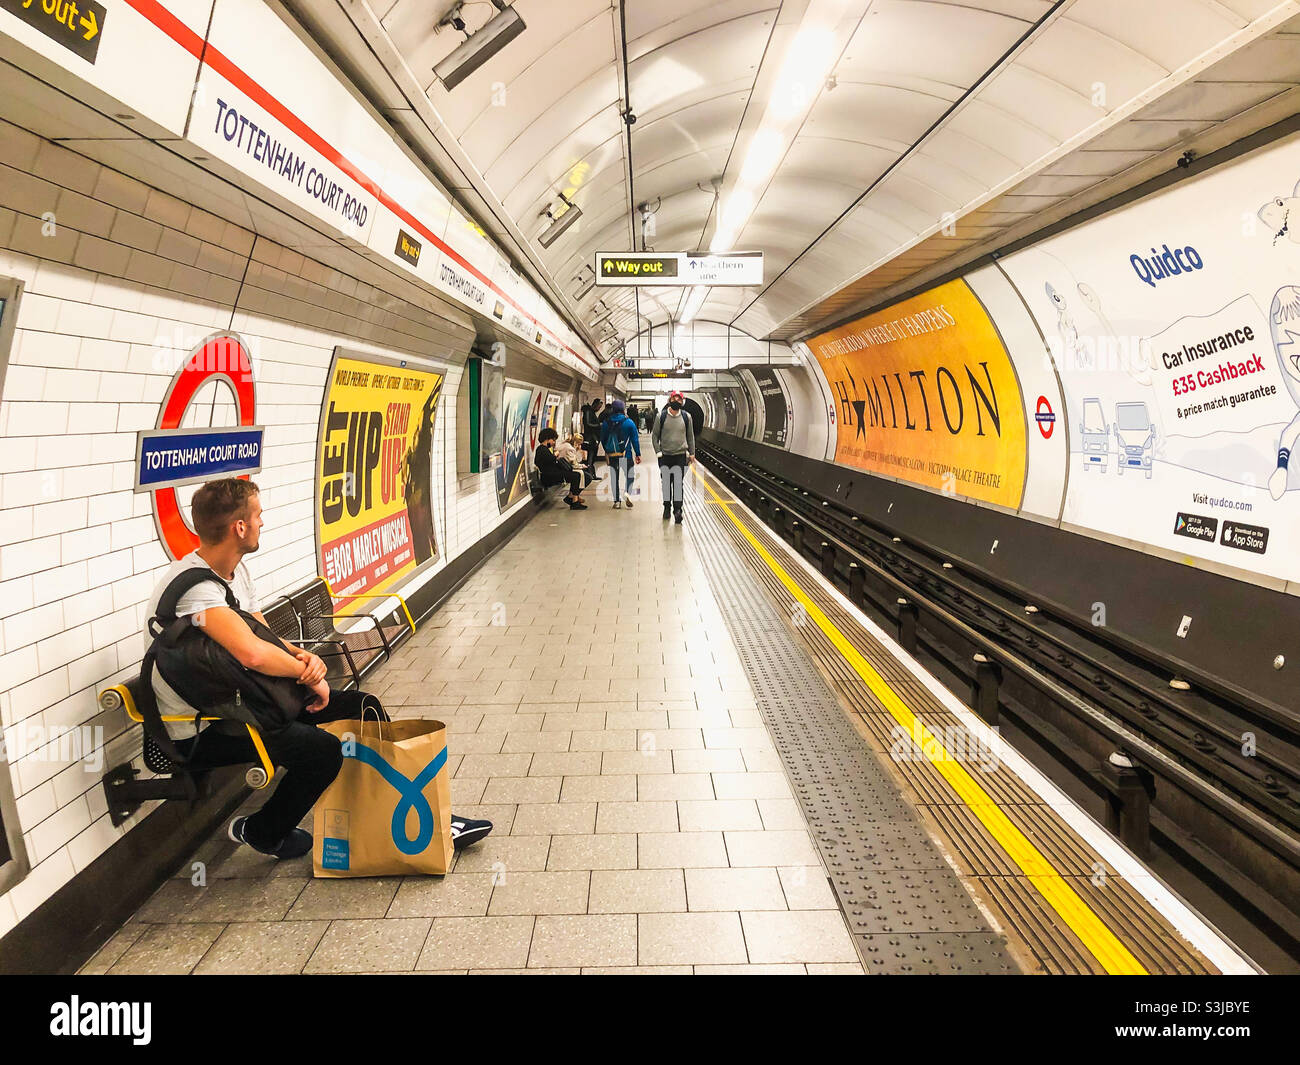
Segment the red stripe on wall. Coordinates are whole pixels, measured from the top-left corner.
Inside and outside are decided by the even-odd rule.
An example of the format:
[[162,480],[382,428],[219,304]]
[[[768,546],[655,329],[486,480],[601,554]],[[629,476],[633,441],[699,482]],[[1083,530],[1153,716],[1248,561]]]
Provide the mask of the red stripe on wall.
[[583,356],[566,345],[554,334],[408,211],[389,196],[384,190],[220,51],[197,34],[167,10],[159,0],[126,0],[127,4],[182,48],[204,62],[369,192],[396,216],[419,233],[505,301],[536,327],[547,333],[564,349],[593,371],[597,369]]

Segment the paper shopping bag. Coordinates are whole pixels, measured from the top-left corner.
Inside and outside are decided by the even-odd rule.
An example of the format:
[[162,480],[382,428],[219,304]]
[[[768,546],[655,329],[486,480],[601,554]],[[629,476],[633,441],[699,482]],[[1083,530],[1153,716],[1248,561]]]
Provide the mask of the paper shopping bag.
[[445,725],[441,722],[425,720],[375,721],[334,721],[316,726],[340,738],[345,759],[338,775],[314,807],[314,876],[341,877],[413,874],[446,874],[453,852],[450,830],[450,792]]

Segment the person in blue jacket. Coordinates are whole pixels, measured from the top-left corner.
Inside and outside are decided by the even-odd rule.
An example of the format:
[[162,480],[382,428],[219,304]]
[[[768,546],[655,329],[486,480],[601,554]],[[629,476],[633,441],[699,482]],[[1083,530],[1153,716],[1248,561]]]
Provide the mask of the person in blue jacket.
[[617,510],[623,505],[620,496],[620,470],[625,476],[625,489],[622,494],[626,499],[626,506],[630,509],[633,505],[631,496],[634,480],[634,467],[641,462],[639,434],[634,422],[626,415],[623,401],[615,400],[611,405],[611,415],[604,425],[602,442],[611,472],[611,481],[614,499],[613,506]]

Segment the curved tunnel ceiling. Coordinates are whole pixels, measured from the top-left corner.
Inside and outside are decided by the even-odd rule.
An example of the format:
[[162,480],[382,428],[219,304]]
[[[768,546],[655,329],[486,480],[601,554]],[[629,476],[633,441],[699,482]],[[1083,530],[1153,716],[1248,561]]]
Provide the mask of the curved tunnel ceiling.
[[[819,87],[733,247],[765,252],[765,284],[761,289],[711,289],[696,317],[731,324],[755,337],[795,338],[836,316],[1064,214],[1167,169],[1185,146],[1230,127],[1234,138],[1300,110],[1300,6],[1275,0],[951,0],[848,0],[839,6],[832,77]],[[682,289],[594,289],[577,299],[596,252],[643,247],[638,204],[655,206],[645,247],[665,251],[707,249],[718,224],[716,181],[725,203],[776,82],[780,63],[812,0],[515,0],[528,29],[450,94],[431,71],[464,37],[449,29],[434,31],[450,0],[370,0],[375,16],[493,198],[527,240],[535,241],[564,192],[583,214],[549,249],[530,246],[580,322],[589,322],[599,298],[622,338],[682,315]],[[471,31],[495,13],[485,1],[463,7]],[[626,20],[626,94],[638,121],[624,126],[624,46],[620,15]]]

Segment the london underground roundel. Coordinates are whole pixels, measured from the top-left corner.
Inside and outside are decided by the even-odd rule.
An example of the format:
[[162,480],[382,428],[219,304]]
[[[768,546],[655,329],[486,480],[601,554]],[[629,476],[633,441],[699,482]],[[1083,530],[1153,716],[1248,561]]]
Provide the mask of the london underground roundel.
[[1040,432],[1045,439],[1050,439],[1053,433],[1056,416],[1046,396],[1040,395],[1037,400],[1035,418]]
[[[255,424],[255,391],[251,360],[242,338],[230,333],[220,333],[203,340],[176,374],[163,401],[155,429],[138,433],[135,491],[153,493],[153,509],[159,536],[172,558],[178,559],[198,547],[198,538],[184,518],[176,490],[180,486],[233,476],[245,479],[262,468],[263,428]],[[204,386],[216,380],[226,383],[234,397],[235,421],[234,426],[182,426],[187,412]]]

